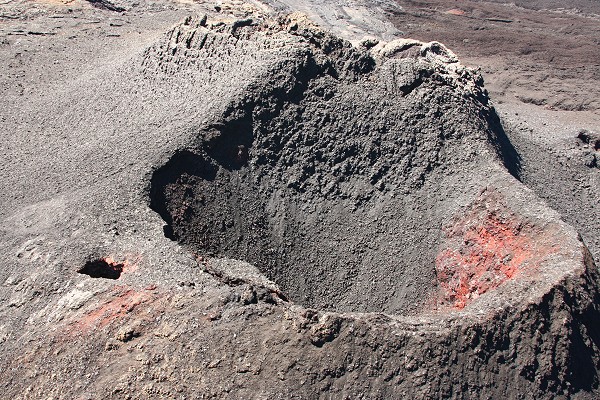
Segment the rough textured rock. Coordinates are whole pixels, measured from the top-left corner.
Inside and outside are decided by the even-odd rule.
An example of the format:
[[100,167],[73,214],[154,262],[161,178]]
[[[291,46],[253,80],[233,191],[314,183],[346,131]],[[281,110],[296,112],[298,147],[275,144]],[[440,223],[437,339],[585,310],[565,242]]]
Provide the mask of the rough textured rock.
[[[263,84],[227,108],[223,119],[200,128],[197,149],[178,152],[154,175],[151,206],[169,222],[168,233],[201,254],[212,254],[250,261],[283,286],[293,299],[309,306],[347,311],[384,311],[393,313],[420,310],[436,288],[434,266],[436,252],[442,215],[427,215],[427,209],[447,209],[437,204],[448,200],[441,177],[456,174],[472,157],[478,144],[457,145],[466,135],[494,135],[480,113],[489,113],[477,98],[487,101],[472,72],[449,62],[441,45],[415,44],[417,52],[393,54],[399,58],[382,59],[375,73],[376,60],[365,51],[357,50],[342,41],[287,21],[283,28],[292,30],[288,39],[297,43],[296,55],[272,70],[273,76],[263,77]],[[191,37],[203,43],[204,27],[191,27],[185,33],[177,29],[181,44]],[[464,113],[471,111],[472,123],[463,125]],[[482,142],[480,149],[494,155]],[[270,38],[263,46],[272,47]],[[159,55],[166,51],[159,46]]]
[[9,134],[1,169],[11,166],[14,176],[2,181],[2,257],[0,304],[0,377],[7,398],[372,398],[549,398],[592,395],[598,384],[598,276],[594,261],[575,231],[514,177],[521,168],[476,72],[460,65],[453,54],[438,43],[407,41],[353,46],[297,16],[275,18],[248,9],[239,17],[192,16],[102,67],[80,75],[75,84],[59,80],[55,89],[23,98],[9,90],[4,101],[14,101],[19,110],[2,118]]

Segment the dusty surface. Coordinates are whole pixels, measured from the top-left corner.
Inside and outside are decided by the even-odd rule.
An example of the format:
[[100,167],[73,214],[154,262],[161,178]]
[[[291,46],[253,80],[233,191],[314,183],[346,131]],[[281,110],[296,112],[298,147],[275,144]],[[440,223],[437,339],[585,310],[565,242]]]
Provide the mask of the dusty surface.
[[497,103],[518,100],[552,109],[597,111],[600,106],[600,90],[596,84],[600,76],[600,59],[597,54],[600,41],[600,4],[591,1],[581,5],[571,2],[559,9],[551,2],[542,3],[522,2],[515,5],[502,2],[433,0],[397,2],[402,6],[401,11],[394,11],[391,20],[405,36],[427,41],[438,40],[454,50],[466,65],[481,66],[486,79],[486,86]]
[[[343,2],[322,6],[284,1],[267,5],[256,3],[107,3],[3,3],[0,36],[2,135],[0,314],[0,380],[7,398],[400,398],[594,398],[599,383],[598,274],[591,254],[578,237],[578,230],[595,252],[597,155],[594,110],[590,108],[584,132],[575,131],[566,111],[556,118],[550,109],[501,107],[502,124],[477,72],[463,66],[444,46],[408,40],[361,42],[360,37],[398,35],[382,15],[397,16],[407,8],[380,1],[371,15],[363,2]],[[564,162],[551,168],[570,190],[560,190],[539,161],[545,153]],[[297,7],[355,44],[337,38],[300,15],[280,15]],[[558,128],[554,136],[540,136],[549,119]],[[576,199],[586,211],[558,204]]]

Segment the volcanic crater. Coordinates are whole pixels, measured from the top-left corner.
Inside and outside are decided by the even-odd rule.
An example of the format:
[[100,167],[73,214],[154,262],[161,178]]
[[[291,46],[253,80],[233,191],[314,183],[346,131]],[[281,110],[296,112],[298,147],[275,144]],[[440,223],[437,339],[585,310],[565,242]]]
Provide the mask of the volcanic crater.
[[[410,41],[380,45],[369,51],[329,37],[311,36],[312,46],[302,56],[288,61],[278,72],[278,83],[260,88],[229,107],[220,120],[199,128],[195,145],[177,151],[165,165],[153,172],[149,205],[165,219],[165,235],[198,254],[246,261],[256,266],[294,302],[317,309],[342,312],[380,312],[409,315],[441,307],[463,308],[467,303],[513,277],[524,261],[513,258],[521,250],[522,234],[502,194],[483,195],[486,186],[476,185],[464,164],[485,171],[476,163],[484,157],[518,175],[518,161],[489,103],[479,75],[457,63],[456,57],[441,44]],[[443,247],[448,240],[444,230],[454,213],[462,213],[484,204],[483,220],[467,236],[477,232],[494,237],[481,240],[477,249],[450,250]],[[462,252],[494,252],[490,259],[467,261]],[[493,229],[485,225],[496,220]],[[506,180],[515,179],[504,171]]]

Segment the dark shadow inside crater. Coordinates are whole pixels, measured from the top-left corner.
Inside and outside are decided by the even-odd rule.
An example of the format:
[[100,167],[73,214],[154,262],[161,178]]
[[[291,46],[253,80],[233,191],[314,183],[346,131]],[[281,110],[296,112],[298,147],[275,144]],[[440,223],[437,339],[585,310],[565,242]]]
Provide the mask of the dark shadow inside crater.
[[151,179],[150,192],[150,207],[161,216],[166,223],[164,230],[165,236],[173,240],[179,240],[173,229],[173,217],[167,206],[169,202],[167,187],[176,182],[181,182],[182,177],[187,176],[194,176],[204,180],[211,181],[215,179],[217,169],[214,165],[206,161],[204,157],[187,150],[183,150],[178,152],[163,166],[155,171]]

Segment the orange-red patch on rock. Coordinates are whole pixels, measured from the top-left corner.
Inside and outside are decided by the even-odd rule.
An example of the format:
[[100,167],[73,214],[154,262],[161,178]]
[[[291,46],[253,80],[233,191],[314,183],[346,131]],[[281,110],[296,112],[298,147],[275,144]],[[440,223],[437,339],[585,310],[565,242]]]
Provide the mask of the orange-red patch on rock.
[[446,10],[446,14],[461,16],[467,15],[466,14],[466,12],[462,10],[458,9],[451,9],[447,11]]
[[[502,206],[490,210],[480,203],[460,218],[448,229],[444,230],[446,237],[445,245],[439,252],[435,261],[438,284],[441,290],[441,304],[461,309],[484,293],[497,288],[508,280],[513,279],[524,274],[535,274],[543,258],[556,251],[555,247],[544,245],[543,234],[537,230],[524,224]],[[483,205],[491,200],[487,198],[482,201]]]
[[138,268],[139,263],[141,259],[141,255],[126,255],[123,261],[119,262],[115,261],[111,256],[107,257],[104,259],[107,263],[112,264],[122,264],[122,273],[128,273],[136,271]]
[[95,309],[89,312],[75,322],[72,327],[75,332],[79,332],[86,333],[94,329],[104,328],[116,320],[121,319],[130,314],[140,305],[154,300],[154,297],[146,292],[140,292],[130,288],[122,287],[116,287],[116,292],[111,299],[101,304]]

